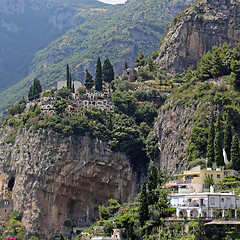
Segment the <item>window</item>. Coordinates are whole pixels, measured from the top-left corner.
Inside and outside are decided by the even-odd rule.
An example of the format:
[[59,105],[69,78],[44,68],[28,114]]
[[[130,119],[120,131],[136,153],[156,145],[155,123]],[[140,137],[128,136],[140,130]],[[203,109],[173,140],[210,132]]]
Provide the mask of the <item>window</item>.
[[224,198],[222,198],[222,202],[224,202]]
[[214,197],[211,197],[210,200],[211,205],[214,205],[215,203]]
[[217,178],[220,178],[220,174],[217,174]]

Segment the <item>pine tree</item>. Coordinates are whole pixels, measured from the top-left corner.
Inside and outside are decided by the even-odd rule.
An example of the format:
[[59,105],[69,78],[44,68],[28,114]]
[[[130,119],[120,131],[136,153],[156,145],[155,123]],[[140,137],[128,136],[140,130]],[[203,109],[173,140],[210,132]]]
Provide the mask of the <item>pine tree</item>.
[[215,77],[219,76],[221,71],[223,67],[222,66],[222,60],[220,56],[220,49],[216,46],[214,46],[212,50],[213,50],[212,57],[212,67],[210,71],[212,76]]
[[214,162],[214,139],[215,135],[214,124],[214,117],[212,112],[211,117],[209,128],[208,134],[207,149],[207,159],[208,159],[207,163],[207,167],[212,167],[212,165]]
[[220,122],[220,115],[218,115],[216,125],[215,134],[214,143],[214,147],[215,161],[218,167],[223,166],[224,166],[224,161],[222,149],[222,134]]
[[154,65],[153,60],[150,55],[147,59],[148,68],[151,73],[154,69]]
[[147,221],[149,217],[148,204],[148,198],[146,188],[146,183],[144,182],[142,186],[140,197],[139,215],[139,220],[141,227],[143,226],[146,221]]
[[198,67],[196,73],[197,77],[201,79],[202,80],[208,79],[208,78],[212,77],[211,71],[212,61],[212,56],[210,52],[209,50],[206,54],[201,57],[201,61],[199,62]]
[[103,81],[109,83],[109,88],[110,90],[110,85],[111,83],[114,79],[114,73],[113,66],[108,58],[106,58],[106,60],[104,62],[102,69],[102,77]]
[[126,61],[125,62],[124,70],[128,69],[128,65]]
[[95,89],[98,91],[102,91],[102,71],[101,60],[99,56],[98,58],[96,67],[95,82]]
[[230,162],[230,153],[231,149],[232,137],[232,128],[230,120],[230,116],[228,112],[226,119],[226,123],[224,131],[224,148],[227,155],[228,162],[229,160]]
[[85,77],[85,81],[84,85],[87,89],[91,89],[94,85],[94,83],[92,75],[90,74],[88,70],[86,70]]
[[239,171],[240,169],[240,154],[239,143],[238,138],[236,134],[234,134],[231,147],[231,159],[230,164],[231,168],[233,168],[235,170]]
[[145,57],[142,51],[140,49],[138,56],[135,61],[135,67],[140,67],[145,65]]

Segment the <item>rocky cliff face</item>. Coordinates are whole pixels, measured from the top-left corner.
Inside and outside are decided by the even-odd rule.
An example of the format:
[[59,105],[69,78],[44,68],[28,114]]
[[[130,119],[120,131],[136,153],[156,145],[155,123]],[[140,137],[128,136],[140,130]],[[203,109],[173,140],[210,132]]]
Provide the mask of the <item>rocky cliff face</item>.
[[188,141],[189,134],[193,125],[189,118],[196,111],[196,107],[194,105],[187,109],[185,106],[178,106],[168,109],[162,109],[159,114],[159,116],[155,124],[154,131],[158,139],[158,144],[160,152],[158,164],[161,170],[165,170],[169,172],[177,172],[182,170],[186,168],[187,149]]
[[0,147],[0,197],[7,198],[11,189],[14,203],[14,209],[21,213],[23,222],[26,227],[28,234],[35,234],[42,238],[48,239],[56,235],[61,231],[68,232],[64,226],[65,220],[70,220],[73,226],[85,226],[95,221],[98,214],[98,206],[101,204],[106,204],[109,198],[115,198],[122,202],[133,199],[136,192],[137,178],[131,167],[129,160],[124,154],[111,152],[106,143],[84,136],[63,138],[56,134],[45,130],[39,130],[36,132],[29,130],[19,130],[14,145],[4,143],[13,129],[9,128],[2,131]]
[[174,73],[183,73],[188,67],[192,68],[196,68],[198,62],[202,55],[211,50],[213,46],[221,46],[224,42],[228,43],[230,47],[234,47],[239,44],[240,34],[240,1],[224,0],[201,0],[184,10],[175,18],[162,42],[160,49],[160,53],[156,61],[160,68],[165,68]]
[[187,148],[189,144],[190,136],[191,131],[194,126],[194,118],[198,113],[199,109],[205,109],[205,115],[206,119],[209,119],[210,113],[213,105],[209,102],[203,101],[200,102],[194,101],[189,104],[176,104],[172,101],[170,101],[161,109],[157,120],[154,126],[154,132],[158,139],[158,145],[160,152],[159,158],[157,162],[160,170],[165,170],[172,173],[176,172],[180,172],[187,169],[188,162],[187,161]]

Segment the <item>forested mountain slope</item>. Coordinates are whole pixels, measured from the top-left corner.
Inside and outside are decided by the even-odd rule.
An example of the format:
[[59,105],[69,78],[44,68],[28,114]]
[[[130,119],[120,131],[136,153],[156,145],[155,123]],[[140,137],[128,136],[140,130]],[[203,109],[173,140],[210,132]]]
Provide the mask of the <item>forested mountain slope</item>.
[[16,1],[0,0],[0,47],[0,92],[10,87],[18,82],[23,78],[27,76],[31,69],[30,65],[35,52],[46,47],[46,45],[60,36],[74,26],[82,24],[89,15],[94,13],[93,9],[106,7],[106,5],[95,0],[88,1],[86,0],[68,0],[53,1],[45,0],[18,0]]
[[35,77],[39,78],[45,87],[49,87],[55,85],[57,80],[64,77],[66,64],[69,63],[72,70],[73,79],[83,81],[84,70],[88,68],[92,74],[94,71],[97,57],[101,56],[102,58],[109,57],[114,65],[116,73],[121,74],[124,66],[124,61],[127,61],[131,67],[140,49],[144,51],[146,54],[150,54],[157,49],[166,26],[177,13],[181,9],[193,1],[173,0],[140,0],[138,1],[131,1],[125,5],[115,6],[99,15],[90,15],[88,21],[81,25],[72,29],[55,41],[50,44],[44,49],[35,54],[31,69],[31,74],[16,85],[4,92],[0,96],[1,110],[13,103],[18,98],[25,95],[28,87]]

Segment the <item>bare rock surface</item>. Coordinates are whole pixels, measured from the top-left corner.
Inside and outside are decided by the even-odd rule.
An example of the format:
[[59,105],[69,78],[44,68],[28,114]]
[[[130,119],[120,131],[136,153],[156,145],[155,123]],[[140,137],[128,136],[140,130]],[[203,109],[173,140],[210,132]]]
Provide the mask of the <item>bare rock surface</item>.
[[101,141],[92,139],[87,136],[79,136],[63,138],[55,133],[41,129],[36,132],[29,130],[20,130],[16,136],[14,145],[5,143],[6,139],[11,134],[12,128],[1,130],[0,155],[0,194],[2,198],[8,198],[10,183],[14,183],[12,190],[12,194],[14,202],[14,209],[20,213],[28,234],[34,234],[42,238],[48,239],[56,235],[61,231],[65,229],[64,224],[65,220],[70,220],[73,226],[87,226],[98,218],[98,206],[107,203],[107,199],[114,198],[122,202],[132,200],[136,192],[137,178],[125,154],[112,152],[109,148],[107,144]]
[[230,0],[200,0],[202,1],[197,1],[192,5],[181,12],[172,23],[163,40],[160,48],[160,52],[155,62],[161,68],[167,69],[173,73],[181,73],[187,70],[188,67],[195,69],[202,55],[212,50],[212,46],[221,46],[226,41],[232,49],[239,44],[240,34],[240,4],[239,0],[234,1]]

